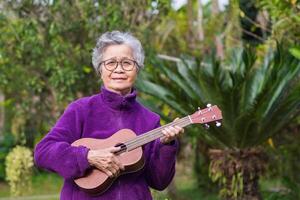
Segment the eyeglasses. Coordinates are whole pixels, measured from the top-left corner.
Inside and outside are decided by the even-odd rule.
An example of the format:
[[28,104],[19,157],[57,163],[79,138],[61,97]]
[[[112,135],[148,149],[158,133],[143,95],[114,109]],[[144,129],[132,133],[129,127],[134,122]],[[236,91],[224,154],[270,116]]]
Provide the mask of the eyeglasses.
[[110,59],[103,61],[99,63],[99,67],[102,65],[100,64],[104,64],[104,67],[109,71],[113,71],[117,68],[118,64],[120,64],[123,70],[128,71],[132,71],[136,64],[138,66],[137,62],[135,60],[131,60],[131,59],[126,58],[124,59],[120,60],[122,61],[118,61],[115,59]]

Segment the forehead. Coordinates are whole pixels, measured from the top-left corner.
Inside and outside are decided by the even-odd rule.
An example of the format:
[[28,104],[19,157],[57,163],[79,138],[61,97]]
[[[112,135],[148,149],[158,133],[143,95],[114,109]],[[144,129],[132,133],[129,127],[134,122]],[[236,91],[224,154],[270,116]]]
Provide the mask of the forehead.
[[105,49],[103,53],[103,60],[108,59],[113,57],[120,58],[126,57],[131,58],[133,57],[133,52],[130,46],[125,44],[119,44],[121,45],[116,44],[118,45],[110,45],[107,47]]

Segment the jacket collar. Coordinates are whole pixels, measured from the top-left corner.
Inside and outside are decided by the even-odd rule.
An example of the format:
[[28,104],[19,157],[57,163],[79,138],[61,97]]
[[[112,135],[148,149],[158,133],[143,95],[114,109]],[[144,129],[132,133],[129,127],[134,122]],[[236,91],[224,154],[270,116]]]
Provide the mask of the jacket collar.
[[128,95],[123,96],[117,93],[113,92],[102,86],[101,89],[101,93],[100,95],[103,102],[108,106],[114,109],[118,110],[123,109],[127,109],[127,110],[133,107],[136,102],[136,100],[137,92],[135,88],[132,89],[131,93],[127,94]]

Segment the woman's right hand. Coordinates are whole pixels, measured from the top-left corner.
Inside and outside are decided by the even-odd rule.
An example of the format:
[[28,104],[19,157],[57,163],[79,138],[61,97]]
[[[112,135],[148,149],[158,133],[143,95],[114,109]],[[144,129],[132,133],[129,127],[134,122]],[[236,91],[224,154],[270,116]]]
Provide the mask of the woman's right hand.
[[109,177],[113,177],[118,175],[120,172],[120,170],[124,170],[124,168],[123,164],[122,164],[114,153],[115,152],[121,149],[119,148],[121,147],[110,147],[110,148],[94,150],[90,150],[88,153],[87,158],[90,165],[95,167],[107,174]]

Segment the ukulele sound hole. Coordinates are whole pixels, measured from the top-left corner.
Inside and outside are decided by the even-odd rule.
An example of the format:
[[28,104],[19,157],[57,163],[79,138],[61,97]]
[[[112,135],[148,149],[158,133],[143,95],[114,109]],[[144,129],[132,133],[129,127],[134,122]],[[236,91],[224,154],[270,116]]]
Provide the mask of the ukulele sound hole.
[[121,147],[121,149],[115,152],[117,155],[122,153],[126,152],[127,148],[125,144],[123,143],[119,143],[114,146],[116,147]]

